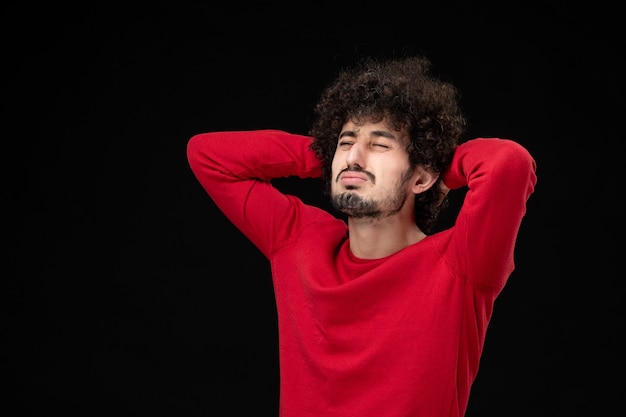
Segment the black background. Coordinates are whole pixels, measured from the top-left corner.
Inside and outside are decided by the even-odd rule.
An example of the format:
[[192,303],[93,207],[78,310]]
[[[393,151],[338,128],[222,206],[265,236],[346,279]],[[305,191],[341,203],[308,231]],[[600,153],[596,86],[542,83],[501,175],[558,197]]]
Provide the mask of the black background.
[[[103,2],[3,5],[1,19],[2,93],[3,251],[7,273],[2,280],[2,375],[6,383],[1,406],[13,416],[73,415],[88,416],[277,416],[278,388],[275,310],[268,266],[264,258],[223,217],[202,190],[187,165],[185,147],[192,134],[214,130],[274,128],[305,134],[317,96],[340,68],[365,55],[389,56],[423,52],[433,60],[435,71],[459,86],[472,135],[510,137],[525,145],[537,159],[539,181],[520,232],[516,254],[517,268],[496,304],[478,377],[474,385],[467,416],[600,416],[622,407],[624,359],[624,295],[622,259],[621,147],[624,140],[624,32],[619,12],[597,1],[578,6],[552,0],[548,2],[460,2],[352,4],[296,3],[149,3],[142,7]],[[285,182],[281,186],[311,202],[325,205],[314,184]]]

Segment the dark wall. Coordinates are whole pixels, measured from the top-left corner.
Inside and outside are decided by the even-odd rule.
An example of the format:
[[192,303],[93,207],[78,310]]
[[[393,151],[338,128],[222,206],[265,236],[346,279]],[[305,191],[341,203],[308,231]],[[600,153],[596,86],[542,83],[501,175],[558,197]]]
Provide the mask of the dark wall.
[[[459,86],[472,135],[510,137],[525,145],[537,159],[539,180],[520,233],[516,254],[517,268],[498,301],[467,416],[605,416],[623,390],[623,283],[617,268],[622,225],[617,154],[624,135],[623,30],[616,11],[592,4],[583,9],[555,1],[543,4],[458,2],[406,6],[386,3],[349,10],[313,5],[234,5],[115,7],[109,3],[68,6],[2,5],[2,146],[5,258],[8,272],[2,280],[2,375],[9,385],[4,404],[18,408],[13,416],[40,416],[54,412],[80,416],[161,415],[191,416],[222,415],[277,415],[278,389],[275,312],[268,265],[263,257],[229,224],[204,193],[187,166],[186,141],[195,133],[213,130],[276,128],[306,134],[313,102],[338,69],[364,55],[389,56],[423,52],[432,58],[436,71]],[[314,192],[301,193],[303,198],[322,205],[327,203]],[[285,181],[284,188],[296,191],[300,188]]]

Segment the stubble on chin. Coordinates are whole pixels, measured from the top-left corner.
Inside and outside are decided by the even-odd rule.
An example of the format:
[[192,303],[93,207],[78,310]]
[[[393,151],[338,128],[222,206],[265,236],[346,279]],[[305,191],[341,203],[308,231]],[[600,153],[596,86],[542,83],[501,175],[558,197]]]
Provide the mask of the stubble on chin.
[[379,208],[375,202],[366,200],[361,196],[354,192],[350,191],[347,191],[340,193],[332,195],[331,203],[335,209],[349,216],[358,218],[371,217],[377,217],[381,215]]

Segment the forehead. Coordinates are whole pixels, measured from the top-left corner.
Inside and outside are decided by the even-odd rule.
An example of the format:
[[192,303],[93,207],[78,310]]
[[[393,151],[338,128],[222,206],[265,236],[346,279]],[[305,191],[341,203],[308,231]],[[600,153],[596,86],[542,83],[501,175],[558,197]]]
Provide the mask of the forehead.
[[345,122],[340,133],[350,132],[357,136],[385,136],[397,140],[399,143],[408,144],[409,140],[408,134],[405,129],[395,129],[388,123],[385,120],[374,122],[367,120],[355,120],[353,119]]

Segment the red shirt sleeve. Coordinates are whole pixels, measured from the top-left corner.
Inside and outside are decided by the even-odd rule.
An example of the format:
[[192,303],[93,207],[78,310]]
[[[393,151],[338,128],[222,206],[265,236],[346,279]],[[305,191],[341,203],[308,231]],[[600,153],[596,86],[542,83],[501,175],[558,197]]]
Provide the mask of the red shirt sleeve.
[[276,130],[257,130],[202,133],[194,136],[189,141],[187,147],[187,157],[193,173],[218,207],[236,227],[244,233],[266,256],[283,239],[287,239],[293,232],[294,222],[298,221],[295,206],[302,206],[301,201],[291,196],[283,194],[270,184],[271,179],[295,176],[302,178],[318,178],[321,174],[321,164],[310,149],[311,137]]
[[514,268],[514,251],[515,243],[522,219],[526,211],[526,203],[536,184],[536,162],[523,146],[513,140],[494,138],[478,138],[463,143],[458,147],[450,166],[443,176],[444,183],[451,189],[469,187],[455,223],[451,246],[452,250],[448,260],[455,272],[463,276],[475,285],[479,287],[501,290]]

